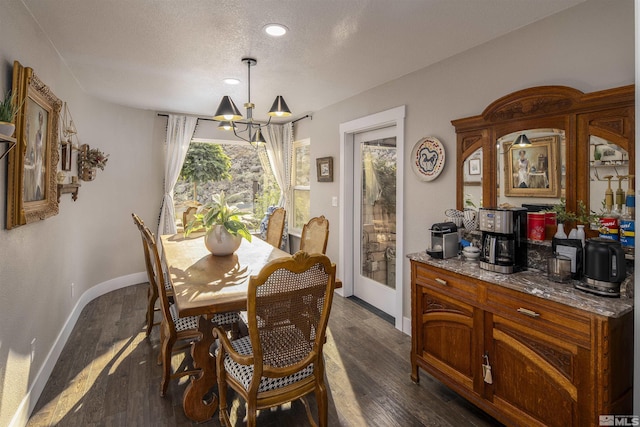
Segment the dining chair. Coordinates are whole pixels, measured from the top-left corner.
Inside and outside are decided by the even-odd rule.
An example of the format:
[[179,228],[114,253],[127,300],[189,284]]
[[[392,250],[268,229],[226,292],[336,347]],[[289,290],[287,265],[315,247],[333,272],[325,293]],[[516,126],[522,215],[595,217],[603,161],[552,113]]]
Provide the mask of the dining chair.
[[284,228],[285,222],[286,212],[284,208],[281,207],[274,210],[270,216],[269,219],[266,232],[266,241],[273,246],[277,248],[280,248],[282,240],[282,236]]
[[328,240],[329,230],[329,221],[323,216],[315,217],[311,219],[303,226],[300,244],[300,250],[310,253],[318,253],[325,254]]
[[[158,293],[155,281],[155,277],[152,266],[152,262],[148,248],[148,247],[144,238],[144,230],[145,228],[143,220],[136,214],[132,212],[132,215],[134,222],[141,234],[145,263],[149,286],[147,290],[146,332],[146,336],[148,337],[152,331],[153,326],[159,325],[161,322],[155,322],[155,312],[161,310],[156,307],[156,302],[158,298]],[[165,283],[165,289],[170,298],[173,292],[173,291],[170,283]]]
[[[190,347],[191,343],[202,338],[202,335],[198,328],[199,316],[179,317],[176,305],[169,298],[166,286],[160,284],[170,283],[165,277],[165,273],[158,249],[155,237],[148,227],[143,226],[142,235],[150,261],[151,279],[156,286],[160,302],[160,307],[162,314],[162,321],[160,327],[160,353],[157,362],[162,365],[163,371],[160,396],[165,396],[170,380],[187,375],[195,375],[201,371],[194,369],[189,369],[171,374],[171,357],[174,352],[182,351]],[[239,316],[237,312],[214,314],[210,320],[217,326],[231,326],[235,328],[239,321]],[[175,346],[178,341],[186,341],[185,345]]]
[[216,363],[218,382],[220,421],[222,425],[231,425],[227,407],[227,387],[232,387],[247,403],[247,426],[252,427],[256,425],[257,411],[286,403],[301,398],[311,423],[315,425],[305,396],[314,391],[317,403],[319,424],[326,427],[328,412],[323,353],[325,336],[335,285],[335,265],[324,255],[298,251],[295,255],[274,260],[263,267],[259,274],[250,278],[248,289],[248,335],[232,342],[220,328],[213,329],[220,343],[216,352]]

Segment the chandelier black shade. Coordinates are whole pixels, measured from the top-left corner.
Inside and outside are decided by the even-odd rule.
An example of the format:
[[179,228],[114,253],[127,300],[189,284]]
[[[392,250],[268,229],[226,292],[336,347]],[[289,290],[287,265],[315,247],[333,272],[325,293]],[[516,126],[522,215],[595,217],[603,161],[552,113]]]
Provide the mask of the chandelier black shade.
[[284,99],[282,96],[277,96],[270,110],[269,109],[268,115],[272,117],[286,117],[291,116],[291,112]]
[[233,122],[229,121],[221,121],[219,125],[218,124],[218,129],[224,130],[229,131],[227,130],[232,130],[235,128],[235,124]]
[[234,103],[230,96],[224,96],[221,101],[215,114],[213,118],[219,121],[237,121],[242,119],[242,115]]
[[260,128],[258,128],[255,133],[252,139],[251,138],[251,143],[252,143],[257,146],[258,145],[266,144],[266,141],[263,136]]

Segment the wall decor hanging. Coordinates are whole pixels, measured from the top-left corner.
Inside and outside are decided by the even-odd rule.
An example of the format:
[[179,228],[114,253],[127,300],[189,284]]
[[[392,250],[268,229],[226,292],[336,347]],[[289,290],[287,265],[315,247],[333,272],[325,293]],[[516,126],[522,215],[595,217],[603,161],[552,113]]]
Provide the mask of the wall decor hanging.
[[94,180],[98,169],[103,170],[108,160],[109,155],[104,153],[96,148],[90,148],[88,144],[83,144],[79,147],[78,156],[78,174],[83,181],[90,181]]
[[443,144],[436,137],[425,137],[416,143],[412,151],[411,158],[412,169],[421,181],[431,181],[437,178],[443,169],[445,162],[445,152]]
[[333,182],[333,157],[325,157],[316,159],[317,173],[317,182]]
[[58,145],[58,133],[59,116],[62,103],[29,67],[24,67],[18,62],[14,61],[12,89],[21,108],[16,117],[16,148],[9,153],[7,169],[7,212],[6,225],[7,229],[33,222],[58,214],[57,187],[57,165],[59,156]]

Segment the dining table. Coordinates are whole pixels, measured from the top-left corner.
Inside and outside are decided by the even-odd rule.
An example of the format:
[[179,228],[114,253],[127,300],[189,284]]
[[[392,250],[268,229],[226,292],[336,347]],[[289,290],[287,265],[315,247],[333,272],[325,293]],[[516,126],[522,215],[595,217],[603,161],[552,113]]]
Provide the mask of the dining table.
[[266,264],[275,259],[291,255],[254,236],[250,242],[243,238],[241,245],[233,254],[226,256],[214,256],[205,247],[203,233],[193,233],[188,236],[179,233],[171,235],[162,235],[161,240],[164,258],[174,293],[174,300],[179,317],[199,316],[199,329],[203,337],[192,344],[191,352],[194,364],[200,371],[199,375],[193,376],[184,393],[183,404],[185,415],[193,421],[202,422],[212,418],[218,406],[217,396],[212,390],[217,380],[214,356],[210,354],[210,349],[215,340],[212,332],[213,326],[209,316],[218,313],[241,311],[246,311],[249,278],[253,275],[257,275]]

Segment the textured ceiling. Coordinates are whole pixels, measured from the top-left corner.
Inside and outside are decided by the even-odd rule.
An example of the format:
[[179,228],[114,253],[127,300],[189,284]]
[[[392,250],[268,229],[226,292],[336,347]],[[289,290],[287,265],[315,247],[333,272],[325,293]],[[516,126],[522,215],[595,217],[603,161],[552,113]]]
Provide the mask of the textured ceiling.
[[[315,111],[391,80],[425,67],[579,3],[583,0],[202,0],[22,0],[60,54],[79,83],[86,92],[111,102],[144,109],[209,116],[213,114],[222,95],[231,95],[240,109],[247,99],[246,68],[240,61],[245,55],[257,58],[259,64],[251,69],[251,93],[258,119],[263,119],[277,93],[284,96],[295,117]],[[279,39],[268,37],[262,30],[266,23],[278,22],[289,28],[289,33]],[[227,77],[239,78],[242,84],[231,87],[221,81]]]

